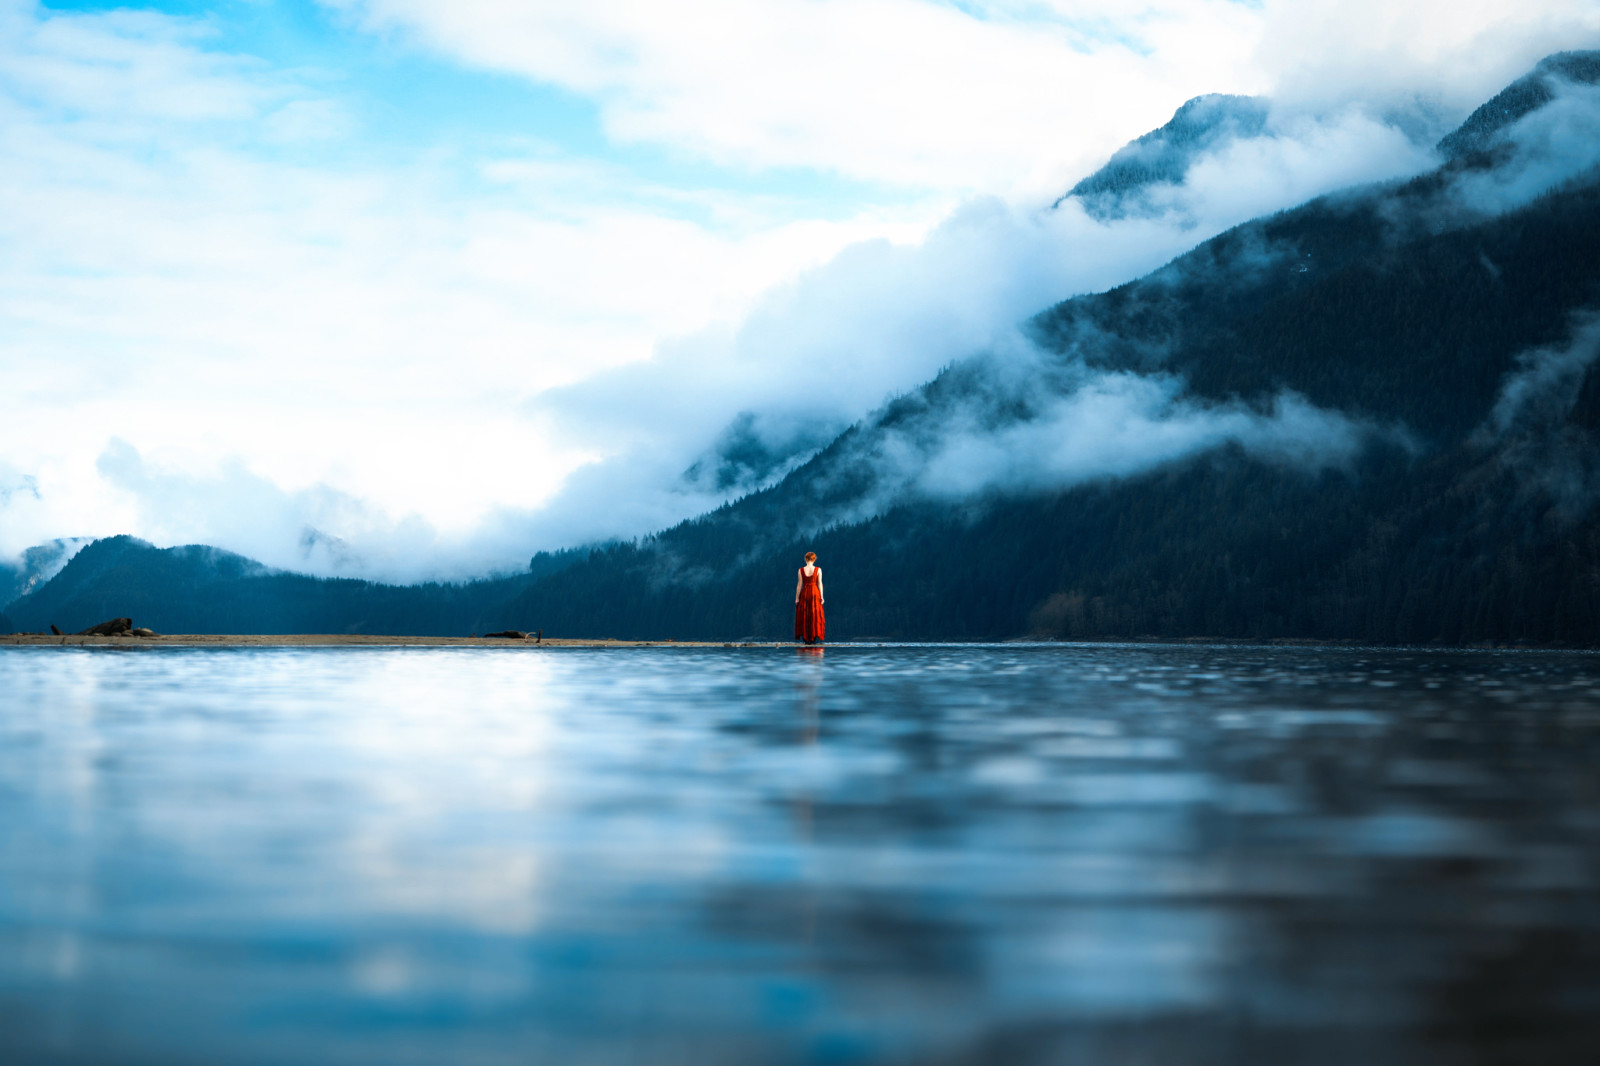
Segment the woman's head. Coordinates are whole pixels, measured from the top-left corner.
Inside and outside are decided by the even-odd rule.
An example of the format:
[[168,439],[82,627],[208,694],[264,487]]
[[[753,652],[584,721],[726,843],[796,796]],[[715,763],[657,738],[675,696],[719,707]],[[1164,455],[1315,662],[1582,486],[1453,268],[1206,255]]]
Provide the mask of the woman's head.
[[815,563],[817,556],[815,552],[808,551],[805,555],[805,563],[810,564]]

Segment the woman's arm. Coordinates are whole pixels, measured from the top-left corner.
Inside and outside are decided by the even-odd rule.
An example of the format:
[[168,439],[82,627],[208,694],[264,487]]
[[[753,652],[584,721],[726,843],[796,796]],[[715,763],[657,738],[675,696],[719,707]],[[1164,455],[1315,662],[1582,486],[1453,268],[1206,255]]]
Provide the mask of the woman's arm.
[[797,583],[795,593],[795,602],[798,606],[801,590],[803,583],[803,570],[797,572]]
[[819,599],[821,603],[825,604],[825,594],[822,581],[822,573],[820,567],[818,567],[816,573],[818,583]]

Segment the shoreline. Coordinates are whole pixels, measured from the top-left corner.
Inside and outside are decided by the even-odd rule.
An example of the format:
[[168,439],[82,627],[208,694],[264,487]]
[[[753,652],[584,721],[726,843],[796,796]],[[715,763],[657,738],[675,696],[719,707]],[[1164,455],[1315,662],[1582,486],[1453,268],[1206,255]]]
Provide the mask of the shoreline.
[[[217,648],[280,647],[450,647],[611,649],[615,648],[808,648],[794,641],[627,640],[606,638],[533,638],[457,637],[347,634],[162,634],[153,636],[53,634],[0,634],[0,646],[140,648],[144,647]],[[1262,639],[1202,637],[1172,638],[1147,637],[1088,639],[1064,641],[1017,639],[994,641],[925,641],[875,640],[841,641],[809,646],[819,650],[825,648],[905,646],[1026,645],[1092,646],[1096,645],[1153,646],[1366,649],[1432,651],[1512,651],[1597,652],[1595,645],[1565,645],[1524,642],[1406,645],[1344,640],[1320,641],[1302,638],[1274,638]]]
[[782,642],[641,640],[558,638],[532,639],[480,637],[398,636],[350,634],[163,634],[153,636],[53,634],[11,634],[0,637],[0,646],[81,646],[126,648],[143,647],[292,647],[315,646],[346,647],[399,647],[422,646],[530,648],[551,647],[603,648],[616,647],[784,647],[792,645]]

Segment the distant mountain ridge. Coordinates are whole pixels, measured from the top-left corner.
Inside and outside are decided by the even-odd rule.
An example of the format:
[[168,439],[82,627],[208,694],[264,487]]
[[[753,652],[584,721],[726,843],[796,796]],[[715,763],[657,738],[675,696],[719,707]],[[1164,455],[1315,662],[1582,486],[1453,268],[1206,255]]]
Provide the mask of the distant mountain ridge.
[[1552,83],[1561,81],[1582,85],[1600,85],[1600,50],[1558,52],[1540,61],[1532,72],[1514,82],[1478,108],[1458,128],[1439,141],[1438,150],[1447,159],[1455,159],[1490,148],[1504,131],[1517,121],[1551,102],[1557,95]]
[[[1246,636],[1461,642],[1520,638],[1590,644],[1600,640],[1600,532],[1593,514],[1600,462],[1587,396],[1600,390],[1594,369],[1596,336],[1581,316],[1600,305],[1600,185],[1593,172],[1505,214],[1459,202],[1458,182],[1487,180],[1518,161],[1503,154],[1462,169],[1452,165],[1408,183],[1334,195],[1224,233],[1144,279],[1047,310],[1029,328],[1050,359],[1010,382],[1001,362],[981,356],[957,365],[854,428],[778,485],[633,546],[619,546],[524,590],[514,607],[562,632],[628,635],[783,634],[786,606],[770,585],[806,547],[822,554],[832,588],[851,590],[832,614],[838,632],[860,637],[995,638],[1010,636]],[[1369,436],[1352,460],[1299,467],[1228,444],[1128,476],[943,502],[884,479],[892,464],[937,457],[953,426],[977,426],[991,436],[1048,418],[1052,403],[1084,381],[1084,368],[1126,380],[1182,380],[1180,400],[1194,410],[1268,414],[1287,391]],[[1518,414],[1504,414],[1509,396],[1546,390]]]
[[[563,555],[513,579],[404,589],[251,570],[243,560],[113,538],[87,547],[52,581],[5,609],[17,626],[86,625],[119,614],[165,631],[218,631],[243,619],[262,632],[458,633],[537,628],[567,636],[712,638],[785,637],[790,606],[785,581],[805,548],[818,550],[828,575],[830,629],[835,638],[1244,637],[1463,643],[1522,640],[1600,644],[1600,174],[1592,169],[1514,203],[1476,195],[1504,174],[1525,178],[1515,124],[1555,98],[1537,100],[1539,80],[1584,72],[1590,53],[1562,53],[1506,89],[1520,114],[1501,122],[1482,108],[1447,139],[1463,148],[1436,171],[1407,182],[1349,190],[1234,228],[1135,282],[1045,308],[1025,326],[1036,353],[976,353],[853,427],[775,485],[640,542]],[[1029,464],[1059,436],[1076,432],[1097,401],[1133,396],[1156,441],[1184,426],[1222,428],[1143,466],[1083,477]],[[1161,146],[1088,191],[1093,196],[1135,192],[1166,156]],[[989,464],[968,489],[940,494],[976,455]],[[1194,109],[1192,142],[1204,140],[1208,109]]]
[[1078,182],[1051,206],[1056,207],[1075,197],[1089,215],[1103,221],[1152,213],[1151,191],[1155,186],[1180,184],[1194,161],[1229,142],[1260,136],[1265,131],[1269,110],[1267,102],[1255,97],[1221,94],[1197,96],[1182,104],[1168,122],[1119,149],[1103,167]]
[[320,578],[273,569],[246,557],[207,545],[192,545],[161,549],[135,537],[117,536],[94,541],[81,549],[49,583],[7,605],[5,631],[44,632],[53,624],[70,633],[114,617],[132,617],[138,625],[166,633],[357,633],[379,635],[461,636],[512,627],[486,625],[485,618],[503,616],[507,603],[529,583],[573,564],[584,552],[538,553],[523,574],[465,582],[398,586],[347,578]]
[[[1268,408],[1285,387],[1378,425],[1398,421],[1415,426],[1416,448],[1376,435],[1347,466],[1301,467],[1225,445],[1127,477],[1094,479],[1059,491],[1004,492],[953,504],[902,493],[865,520],[849,518],[856,503],[881,491],[881,458],[936,440],[951,420],[995,426],[1035,419],[1048,379],[998,389],[980,359],[957,366],[850,432],[778,486],[635,545],[616,546],[524,590],[511,606],[515,615],[572,635],[783,636],[786,606],[778,578],[806,548],[818,551],[827,570],[834,632],[860,638],[997,639],[1024,634],[1052,637],[1231,636],[1459,643],[1485,640],[1600,641],[1600,525],[1593,514],[1599,457],[1594,340],[1571,315],[1600,302],[1600,185],[1572,188],[1503,218],[1390,247],[1382,216],[1391,203],[1321,202],[1217,238],[1149,279],[1041,314],[1033,326],[1051,350],[1113,372],[1185,372],[1194,402]],[[1572,370],[1500,433],[1484,440],[1512,376],[1546,357],[1567,359]],[[1263,235],[1297,249],[1245,287],[1225,284],[1228,264],[1250,263]]]
[[73,554],[89,542],[90,538],[62,538],[28,548],[12,563],[0,562],[0,609],[46,582],[62,569]]
[[121,536],[98,540],[82,549],[50,583],[6,608],[14,626],[40,632],[55,624],[69,633],[114,617],[132,617],[137,625],[168,633],[362,633],[432,635],[465,635],[474,630],[484,601],[508,598],[510,583],[480,582],[464,586],[434,585],[399,587],[349,579],[321,579],[278,571],[239,555],[201,544],[161,549],[133,537]]
[[[1264,135],[1268,110],[1267,101],[1252,97],[1214,94],[1192,98],[1180,107],[1169,122],[1123,147],[1100,169],[1082,180],[1052,205],[1053,209],[1075,197],[1087,213],[1101,221],[1160,215],[1167,209],[1160,201],[1160,187],[1180,185],[1196,160],[1235,141]],[[684,490],[721,497],[770,485],[824,447],[843,428],[831,420],[808,423],[790,418],[765,419],[760,412],[746,410],[738,413],[680,475],[680,485]]]

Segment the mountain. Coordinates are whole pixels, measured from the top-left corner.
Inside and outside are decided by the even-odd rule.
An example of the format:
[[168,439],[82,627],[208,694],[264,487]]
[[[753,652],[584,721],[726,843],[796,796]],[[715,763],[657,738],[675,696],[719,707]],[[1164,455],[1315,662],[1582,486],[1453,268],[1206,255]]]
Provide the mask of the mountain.
[[725,427],[709,448],[684,471],[680,480],[684,487],[719,494],[765,484],[797,464],[799,459],[814,453],[836,436],[837,425],[831,430],[822,424],[784,420],[784,425],[775,432],[774,427],[761,425],[753,412],[741,412]]
[[[1123,147],[1099,170],[1081,181],[1054,203],[1053,208],[1074,197],[1090,215],[1103,221],[1160,215],[1169,209],[1158,201],[1160,186],[1181,184],[1195,160],[1236,140],[1260,137],[1266,132],[1267,102],[1251,97],[1214,94],[1193,98],[1180,107],[1168,123]],[[767,487],[828,444],[843,426],[833,418],[808,420],[760,411],[739,412],[677,478],[679,489],[717,498]]]
[[[645,540],[534,561],[538,572],[469,585],[401,589],[272,573],[195,548],[160,551],[124,538],[87,547],[52,581],[6,609],[18,626],[81,625],[120,613],[165,631],[234,629],[449,633],[535,627],[565,636],[709,638],[786,637],[792,619],[788,580],[806,548],[823,556],[832,639],[1231,637],[1462,643],[1488,641],[1600,642],[1600,147],[1579,137],[1553,141],[1537,117],[1600,101],[1556,90],[1487,133],[1481,109],[1451,136],[1442,166],[1413,180],[1346,191],[1234,228],[1131,284],[1055,304],[1026,323],[1017,346],[974,354],[854,426],[772,486]],[[1584,70],[1582,53],[1552,57],[1506,91]],[[1240,104],[1193,109],[1194,140],[1217,112],[1222,126],[1247,122]],[[1155,163],[1085,195],[1136,195]]]
[[1545,58],[1527,75],[1514,82],[1473,112],[1462,125],[1440,141],[1438,149],[1448,159],[1453,159],[1490,149],[1512,124],[1553,101],[1563,83],[1571,85],[1600,85],[1600,50],[1560,52]]
[[64,538],[27,548],[14,563],[0,562],[0,609],[46,582],[63,568],[74,553],[91,541],[87,538]]
[[1085,178],[1055,202],[1054,207],[1075,197],[1089,215],[1103,221],[1155,213],[1150,194],[1158,186],[1180,184],[1195,159],[1232,141],[1262,136],[1267,124],[1268,104],[1259,98],[1233,95],[1213,94],[1196,97],[1182,104],[1167,123],[1121,148],[1102,168]]
[[169,633],[353,633],[458,636],[487,631],[481,620],[486,612],[507,613],[504,604],[529,581],[569,564],[575,553],[542,554],[532,560],[528,574],[461,584],[430,584],[400,587],[349,579],[322,579],[274,570],[242,556],[198,544],[162,550],[129,536],[98,540],[79,551],[53,580],[7,607],[9,630],[43,631],[53,624],[70,633],[113,617],[129,616],[142,626]]
[[[1043,357],[1016,374],[1014,360],[990,353],[959,364],[850,431],[776,486],[635,545],[615,546],[522,591],[514,609],[561,633],[628,636],[783,635],[789,619],[783,576],[809,547],[823,555],[837,636],[923,638],[1042,636],[1253,636],[1456,642],[1524,639],[1589,644],[1600,640],[1600,444],[1600,378],[1594,368],[1600,330],[1585,313],[1600,309],[1600,185],[1592,169],[1510,209],[1491,195],[1527,178],[1527,159],[1510,150],[1466,152],[1413,182],[1334,195],[1220,235],[1141,281],[1051,307],[1028,325]],[[1226,437],[1140,469],[1079,478],[1004,475],[1026,428],[1071,432],[1075,396],[1132,382],[1173,389],[1150,433],[1157,438],[1183,416],[1292,428],[1293,416],[1328,428],[1329,462]],[[927,477],[988,443],[1003,474],[952,499]]]

